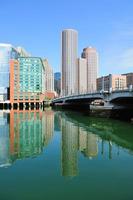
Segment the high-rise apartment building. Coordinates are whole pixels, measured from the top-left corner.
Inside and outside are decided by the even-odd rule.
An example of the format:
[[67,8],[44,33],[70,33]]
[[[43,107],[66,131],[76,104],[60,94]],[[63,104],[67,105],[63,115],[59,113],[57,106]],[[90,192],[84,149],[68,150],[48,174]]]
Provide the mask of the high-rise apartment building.
[[17,59],[19,55],[19,54],[15,48],[10,44],[0,44],[0,101],[10,100],[9,99],[9,81],[10,65],[10,59]]
[[61,88],[62,91],[61,92],[63,96],[74,94],[78,92],[78,76],[77,71],[78,73],[77,66],[77,61],[78,43],[78,32],[75,30],[71,29],[67,29],[62,31],[62,66],[61,71],[62,75]]
[[44,85],[45,79],[44,73],[45,71],[44,66],[42,61],[41,58],[35,57],[19,57],[18,60],[11,60],[10,65],[10,102],[12,103],[37,102],[41,102],[44,100],[45,84]]
[[87,91],[90,92],[96,91],[96,81],[98,74],[98,54],[96,49],[91,47],[86,47],[88,48],[84,48],[82,54],[82,58],[86,58],[87,60]]
[[79,94],[84,93],[88,92],[87,91],[87,60],[83,58],[79,58],[77,61],[78,67],[78,90]]

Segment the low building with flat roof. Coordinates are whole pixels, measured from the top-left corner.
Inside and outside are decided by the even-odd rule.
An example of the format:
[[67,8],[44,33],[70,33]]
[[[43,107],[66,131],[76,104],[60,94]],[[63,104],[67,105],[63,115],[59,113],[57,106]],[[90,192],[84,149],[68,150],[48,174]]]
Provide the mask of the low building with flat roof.
[[133,72],[124,74],[122,74],[126,76],[127,87],[130,88],[128,87],[133,87]]
[[124,75],[116,75],[110,74],[106,76],[104,76],[97,78],[97,91],[107,91],[109,92],[113,90],[122,90],[127,88],[126,76]]

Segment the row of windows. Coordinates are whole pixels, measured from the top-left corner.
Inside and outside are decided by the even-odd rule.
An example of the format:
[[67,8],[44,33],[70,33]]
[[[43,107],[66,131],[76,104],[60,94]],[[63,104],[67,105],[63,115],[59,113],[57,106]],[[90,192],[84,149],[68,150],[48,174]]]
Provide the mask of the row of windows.
[[26,98],[20,97],[19,98],[16,96],[14,96],[14,100],[19,100],[17,99],[22,100],[35,100],[33,99],[38,100],[39,100],[39,97],[34,97],[36,98],[32,97],[31,98],[25,97]]

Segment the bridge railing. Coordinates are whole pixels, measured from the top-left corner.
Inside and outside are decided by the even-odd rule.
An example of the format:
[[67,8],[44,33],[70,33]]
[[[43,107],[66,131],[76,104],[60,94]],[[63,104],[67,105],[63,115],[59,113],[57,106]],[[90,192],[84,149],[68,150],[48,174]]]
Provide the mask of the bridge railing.
[[79,93],[77,92],[74,94],[72,94],[64,96],[63,95],[54,99],[54,100],[59,99],[68,98],[72,97],[71,98],[73,97],[80,96],[92,95],[101,94],[107,94],[116,93],[127,92],[125,91],[129,92],[133,92],[133,85],[130,85],[130,87],[123,87],[116,89],[118,88],[112,88],[114,89],[110,88],[109,90],[104,90],[96,91],[98,90],[93,91],[95,90],[91,91],[83,92]]

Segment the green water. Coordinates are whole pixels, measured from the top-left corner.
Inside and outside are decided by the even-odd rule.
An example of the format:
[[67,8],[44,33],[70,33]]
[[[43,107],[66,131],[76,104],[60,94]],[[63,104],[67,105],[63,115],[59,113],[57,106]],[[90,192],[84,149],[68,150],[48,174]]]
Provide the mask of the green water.
[[133,125],[128,123],[107,119],[94,118],[78,113],[47,110],[48,111],[28,112],[17,112],[12,111],[9,113],[0,112],[0,200],[55,200],[75,199],[106,200],[133,200]]

